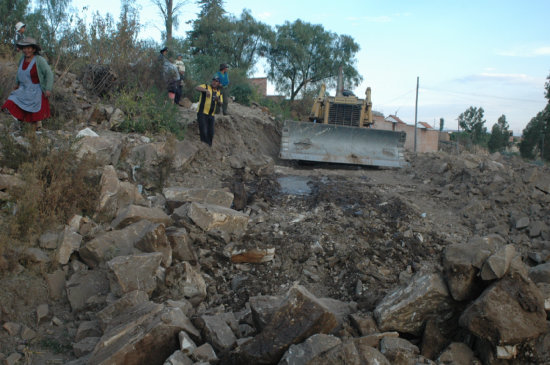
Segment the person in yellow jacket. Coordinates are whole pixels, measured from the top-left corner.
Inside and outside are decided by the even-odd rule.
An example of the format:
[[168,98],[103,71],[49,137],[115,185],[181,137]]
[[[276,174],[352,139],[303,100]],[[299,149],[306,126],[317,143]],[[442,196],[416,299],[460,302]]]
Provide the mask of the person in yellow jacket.
[[212,80],[210,85],[204,84],[199,85],[194,89],[201,93],[199,100],[197,112],[197,118],[200,136],[200,140],[212,147],[212,143],[214,135],[214,126],[215,120],[214,115],[217,105],[223,103],[222,95],[220,89],[220,79],[215,76]]

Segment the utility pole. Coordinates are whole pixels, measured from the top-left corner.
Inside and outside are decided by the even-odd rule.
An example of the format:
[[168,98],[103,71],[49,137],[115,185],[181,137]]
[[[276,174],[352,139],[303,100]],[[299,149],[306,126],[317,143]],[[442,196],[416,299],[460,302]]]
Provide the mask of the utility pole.
[[417,119],[418,101],[419,83],[419,78],[417,75],[416,99],[415,108],[415,124],[414,143],[414,151],[416,154],[417,150]]

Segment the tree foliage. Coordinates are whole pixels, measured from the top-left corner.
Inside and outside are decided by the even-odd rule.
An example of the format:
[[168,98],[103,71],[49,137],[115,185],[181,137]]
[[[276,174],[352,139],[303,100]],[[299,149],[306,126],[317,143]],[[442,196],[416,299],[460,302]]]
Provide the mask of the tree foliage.
[[473,144],[482,145],[486,137],[487,131],[485,126],[484,111],[482,107],[478,108],[472,106],[464,112],[459,115],[458,119],[459,125],[470,138]]
[[313,25],[297,19],[294,23],[287,22],[283,25],[277,27],[276,35],[271,43],[268,55],[269,71],[268,76],[275,84],[277,91],[290,96],[290,100],[294,100],[300,91],[305,90],[309,87],[315,87],[324,82],[330,87],[335,85],[339,67],[343,67],[344,81],[346,85],[357,86],[362,80],[354,66],[356,62],[355,55],[359,50],[359,46],[350,36],[337,34],[326,31],[321,25]]
[[491,153],[504,150],[510,145],[509,139],[510,137],[509,128],[509,124],[507,123],[505,115],[499,116],[499,118],[497,123],[493,125],[490,137],[488,141],[488,148]]
[[0,3],[0,20],[0,42],[3,43],[12,44],[15,32],[15,24],[19,21],[26,23],[25,17],[29,4],[30,0],[2,0]]
[[520,144],[520,153],[523,158],[533,159],[539,156],[544,160],[550,161],[550,75],[549,75],[545,84],[545,98],[549,100],[544,109],[533,118],[531,120],[523,131],[522,140]]

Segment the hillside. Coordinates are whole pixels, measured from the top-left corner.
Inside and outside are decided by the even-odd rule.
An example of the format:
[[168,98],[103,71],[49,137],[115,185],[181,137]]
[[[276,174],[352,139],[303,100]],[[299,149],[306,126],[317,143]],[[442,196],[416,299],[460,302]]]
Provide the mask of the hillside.
[[[114,132],[109,129],[115,110],[79,93],[74,79],[66,99],[77,118],[59,130],[46,129],[37,138],[54,144],[87,128],[98,134],[78,140],[77,157],[92,155],[100,165],[91,173],[97,180],[98,198],[93,213],[72,216],[65,224],[30,238],[28,242],[4,246],[0,299],[0,360],[10,364],[191,364],[195,363],[364,364],[550,364],[550,332],[546,322],[550,296],[550,170],[506,155],[441,154],[408,155],[409,166],[398,170],[341,165],[288,162],[278,159],[281,122],[261,108],[230,104],[230,116],[217,116],[213,148],[199,142],[195,111],[181,107],[181,127],[187,128],[185,140]],[[12,193],[25,179],[4,165],[0,170],[2,220],[13,214]],[[2,113],[0,130],[25,148],[33,137],[24,134]]]

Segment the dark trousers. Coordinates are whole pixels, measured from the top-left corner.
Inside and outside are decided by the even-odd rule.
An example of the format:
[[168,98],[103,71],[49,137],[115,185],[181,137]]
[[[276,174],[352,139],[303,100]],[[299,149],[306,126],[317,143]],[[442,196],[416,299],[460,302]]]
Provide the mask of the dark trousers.
[[223,100],[222,109],[223,115],[226,115],[227,113],[228,106],[229,94],[227,86],[221,89],[221,92]]
[[227,115],[228,113],[227,108],[228,110],[228,103],[229,93],[227,87],[221,87],[220,91],[223,99],[223,105],[222,103],[221,107],[219,103],[216,107],[216,114],[219,114],[221,110],[223,113],[223,115]]
[[211,147],[214,135],[214,124],[215,120],[214,116],[209,115],[202,113],[197,113],[197,119],[199,128],[200,138],[201,141],[208,144]]
[[182,92],[183,86],[182,88],[183,82],[183,76],[180,76],[180,78],[178,81],[178,83],[176,89],[174,101],[175,104],[179,104],[180,100],[181,100]]

